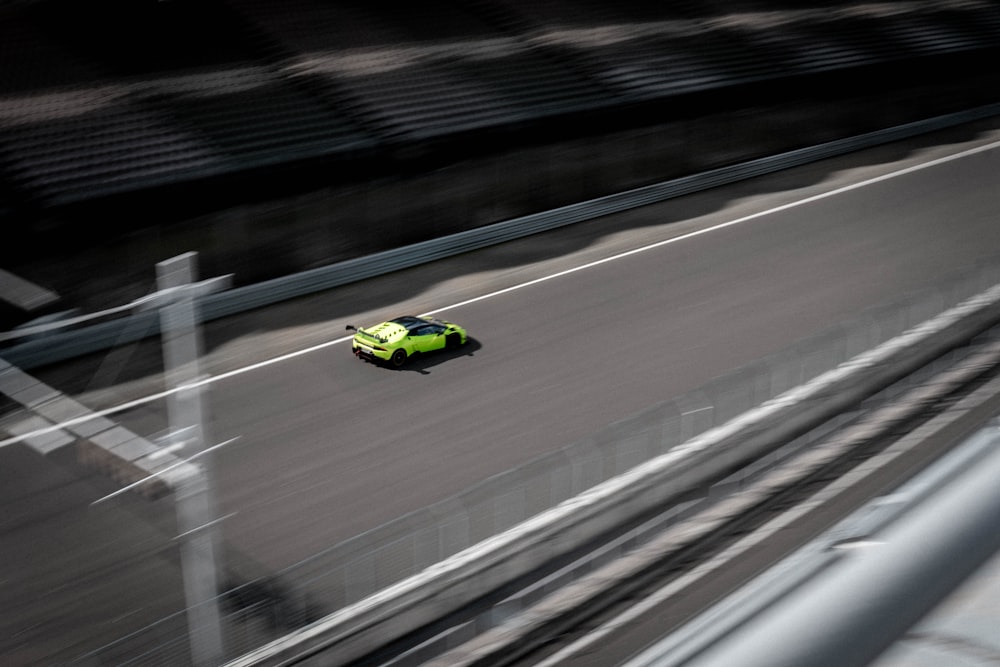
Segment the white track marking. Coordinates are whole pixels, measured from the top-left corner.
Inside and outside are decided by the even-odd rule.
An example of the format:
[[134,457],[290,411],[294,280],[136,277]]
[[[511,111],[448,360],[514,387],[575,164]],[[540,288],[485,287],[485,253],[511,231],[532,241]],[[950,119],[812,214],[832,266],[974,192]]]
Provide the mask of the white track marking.
[[[428,311],[423,315],[433,315],[483,301],[601,265],[734,226],[872,185],[1000,147],[1000,140],[965,150],[844,186],[718,224],[616,254],[455,303]],[[183,388],[177,388],[144,397],[73,420],[0,441],[0,447],[11,445],[31,437],[50,433],[66,427],[82,423],[94,417],[110,415],[162,399]],[[350,341],[353,336],[345,336],[206,378],[190,385],[196,387],[203,386],[321,350],[334,345]]]
[[[222,448],[238,440],[239,436],[207,448],[198,452],[186,459],[181,460],[146,477],[125,486],[112,493],[90,503],[93,506],[122,494],[131,489],[161,477],[167,473],[184,465],[188,464],[192,461],[215,450]],[[162,453],[167,451],[172,448],[168,447],[156,453]]]

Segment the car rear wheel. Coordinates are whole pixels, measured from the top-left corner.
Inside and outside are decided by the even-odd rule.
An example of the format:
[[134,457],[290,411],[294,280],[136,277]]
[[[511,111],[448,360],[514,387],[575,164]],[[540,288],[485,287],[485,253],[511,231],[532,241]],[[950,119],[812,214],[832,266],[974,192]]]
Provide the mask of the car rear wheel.
[[405,362],[407,358],[407,354],[405,350],[401,349],[396,349],[391,356],[390,361],[393,366],[397,368],[401,367]]

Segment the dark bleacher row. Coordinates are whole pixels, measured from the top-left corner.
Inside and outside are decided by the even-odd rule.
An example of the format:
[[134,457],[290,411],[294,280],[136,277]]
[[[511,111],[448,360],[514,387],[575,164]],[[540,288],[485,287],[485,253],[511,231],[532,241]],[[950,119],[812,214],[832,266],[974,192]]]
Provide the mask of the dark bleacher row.
[[1000,8],[986,0],[859,3],[787,0],[619,1],[577,0],[435,0],[405,4],[375,0],[38,0],[0,6],[0,211],[8,211],[18,200],[48,207],[164,187],[306,164],[334,170],[361,156],[389,159],[403,148],[456,140],[472,143],[490,135],[572,128],[583,134],[631,109],[670,104],[711,92],[714,105],[727,92],[770,83],[769,94],[831,72],[870,77],[873,66],[915,67],[955,53],[993,63],[1000,43]]

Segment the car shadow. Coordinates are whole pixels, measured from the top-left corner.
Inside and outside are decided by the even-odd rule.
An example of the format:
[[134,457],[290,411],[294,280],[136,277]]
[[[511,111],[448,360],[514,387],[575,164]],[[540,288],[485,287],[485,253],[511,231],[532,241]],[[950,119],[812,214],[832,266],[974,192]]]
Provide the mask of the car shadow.
[[474,356],[476,352],[482,348],[482,344],[472,337],[468,337],[466,344],[458,348],[439,350],[434,352],[416,355],[410,358],[405,365],[398,369],[390,369],[404,372],[409,371],[425,375],[431,374],[430,368],[457,358]]

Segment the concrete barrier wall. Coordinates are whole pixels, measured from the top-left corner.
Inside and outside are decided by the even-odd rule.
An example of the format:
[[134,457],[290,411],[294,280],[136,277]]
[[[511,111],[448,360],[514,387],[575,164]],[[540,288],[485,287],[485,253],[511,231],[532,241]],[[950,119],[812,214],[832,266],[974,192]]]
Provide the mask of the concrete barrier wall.
[[280,664],[292,658],[324,650],[324,658],[336,663],[346,662],[468,603],[559,554],[571,552],[598,535],[649,510],[668,503],[740,465],[753,461],[830,418],[1000,321],[1000,284],[871,350],[862,353],[802,385],[790,389],[757,408],[741,414],[628,471],[603,482],[513,527],[337,612],[323,620],[235,660],[232,665]]

